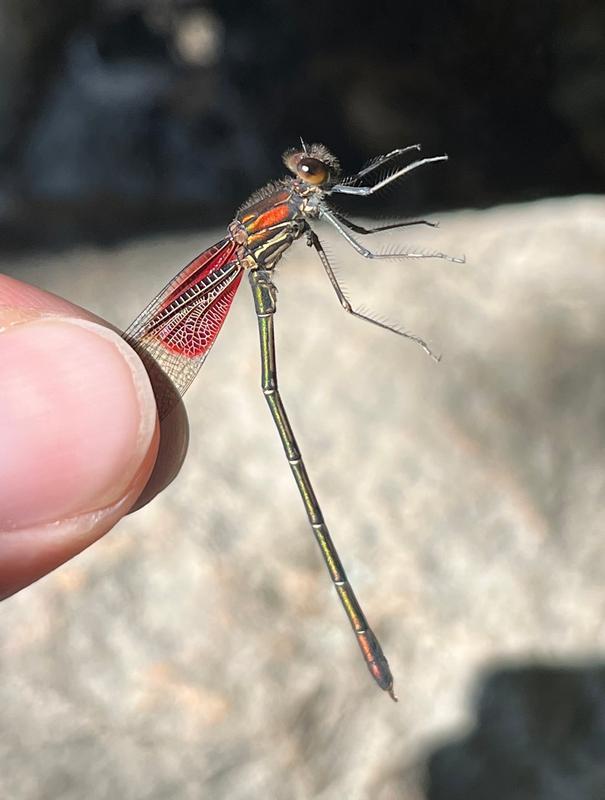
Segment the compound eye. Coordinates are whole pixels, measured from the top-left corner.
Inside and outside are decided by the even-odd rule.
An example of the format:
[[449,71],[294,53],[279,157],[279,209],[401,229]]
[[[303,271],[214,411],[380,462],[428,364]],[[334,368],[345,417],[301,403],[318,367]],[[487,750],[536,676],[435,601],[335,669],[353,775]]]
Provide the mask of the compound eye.
[[327,181],[329,176],[329,171],[325,164],[318,159],[310,157],[302,157],[298,163],[296,170],[299,176],[306,182],[315,185],[319,185]]

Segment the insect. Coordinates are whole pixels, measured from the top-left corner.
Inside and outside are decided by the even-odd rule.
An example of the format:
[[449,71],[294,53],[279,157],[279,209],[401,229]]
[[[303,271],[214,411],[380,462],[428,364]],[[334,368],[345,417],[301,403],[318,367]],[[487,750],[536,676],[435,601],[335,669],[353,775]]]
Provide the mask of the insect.
[[[272,279],[273,271],[285,251],[302,236],[317,253],[344,311],[412,340],[436,359],[428,345],[420,338],[355,310],[342,289],[312,224],[319,219],[329,223],[360,256],[369,259],[439,258],[459,262],[465,261],[439,252],[416,252],[403,249],[386,253],[375,253],[363,246],[353,234],[363,235],[411,225],[432,224],[423,220],[366,228],[356,224],[330,206],[330,197],[340,194],[368,196],[425,164],[447,160],[446,155],[418,159],[384,174],[384,167],[410,151],[420,151],[420,145],[397,149],[373,160],[367,167],[344,179],[337,159],[321,144],[306,145],[301,139],[301,147],[287,150],[282,159],[291,174],[256,191],[239,209],[224,238],[200,254],[167,285],[128,328],[124,336],[143,359],[153,381],[160,419],[172,410],[199,371],[220,330],[243,277],[247,272],[255,305],[260,340],[262,389],[275,423],[314,534],[369,671],[380,688],[396,700],[390,668],[381,647],[366,618],[348,580],[322,514],[279,393],[274,338],[274,315],[276,311],[276,289]],[[371,183],[378,170],[384,175]]]

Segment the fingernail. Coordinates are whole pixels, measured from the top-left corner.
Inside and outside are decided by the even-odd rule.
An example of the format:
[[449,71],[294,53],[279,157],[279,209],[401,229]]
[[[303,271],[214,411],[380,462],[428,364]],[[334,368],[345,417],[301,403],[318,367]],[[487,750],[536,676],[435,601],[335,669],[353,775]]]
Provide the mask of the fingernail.
[[126,493],[150,446],[155,428],[155,406],[149,380],[141,363],[122,339],[111,330],[86,320],[52,317],[10,325],[0,334],[0,529],[14,529],[69,518],[114,504]]

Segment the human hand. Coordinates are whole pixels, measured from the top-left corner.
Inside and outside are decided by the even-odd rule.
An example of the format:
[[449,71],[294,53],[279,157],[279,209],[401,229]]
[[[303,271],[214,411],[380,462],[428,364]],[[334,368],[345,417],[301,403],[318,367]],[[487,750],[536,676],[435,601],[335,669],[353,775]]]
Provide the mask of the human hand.
[[110,530],[133,505],[149,479],[158,452],[159,430],[153,393],[144,366],[120,336],[88,312],[60,298],[0,274],[0,598],[7,597],[57,567]]

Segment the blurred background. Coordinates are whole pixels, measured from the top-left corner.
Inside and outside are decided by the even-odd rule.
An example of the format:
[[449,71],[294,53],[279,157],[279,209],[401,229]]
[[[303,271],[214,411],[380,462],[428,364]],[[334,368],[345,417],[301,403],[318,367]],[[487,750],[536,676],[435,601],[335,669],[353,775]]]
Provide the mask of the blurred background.
[[48,5],[31,0],[2,0],[0,9],[0,223],[3,243],[62,242],[76,237],[112,240],[137,232],[224,223],[252,188],[281,173],[280,152],[300,139],[325,141],[351,169],[375,154],[419,141],[431,152],[449,151],[453,159],[446,170],[433,170],[391,199],[393,208],[408,213],[420,207],[477,207],[544,196],[602,191],[605,184],[604,121],[605,66],[602,46],[605,14],[600,2],[449,2],[439,0],[422,3],[305,2],[190,2],[186,0],[63,0]]
[[354,299],[425,337],[445,356],[438,368],[416,347],[345,316],[308,247],[292,248],[279,271],[278,345],[281,388],[322,506],[351,579],[391,662],[400,702],[395,706],[371,684],[320,560],[260,391],[255,318],[247,286],[241,289],[223,332],[187,400],[191,430],[190,452],[180,475],[164,493],[81,556],[2,605],[0,623],[0,796],[14,798],[229,798],[427,800],[601,800],[605,795],[605,544],[605,330],[605,6],[597,0],[390,3],[186,2],[179,0],[0,0],[0,270],[77,302],[123,328],[189,258],[222,236],[236,208],[256,187],[282,174],[281,152],[302,138],[327,144],[351,172],[377,153],[421,141],[426,155],[448,152],[450,161],[421,170],[368,205],[353,198],[345,208],[357,217],[433,215],[441,227],[380,238],[465,255],[468,263],[363,263],[329,232],[319,232]]

